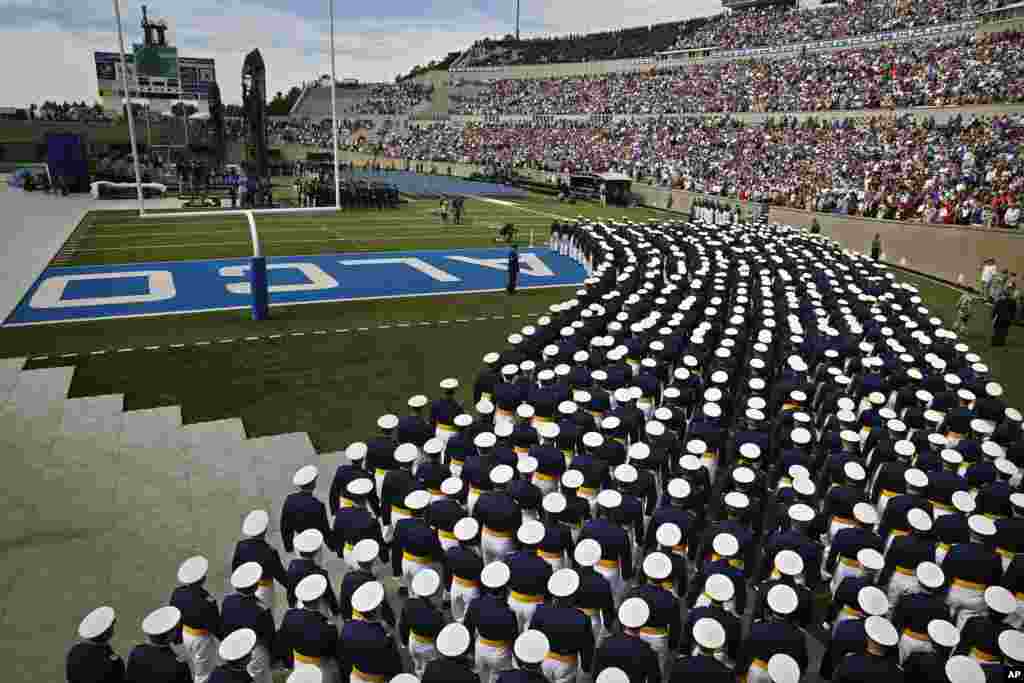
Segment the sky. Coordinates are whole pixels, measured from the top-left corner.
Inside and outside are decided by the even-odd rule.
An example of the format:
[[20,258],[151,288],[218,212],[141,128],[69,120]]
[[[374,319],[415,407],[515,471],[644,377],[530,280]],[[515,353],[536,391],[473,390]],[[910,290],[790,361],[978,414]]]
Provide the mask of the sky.
[[[330,72],[329,0],[148,0],[148,16],[165,18],[169,24],[168,43],[177,46],[181,56],[215,58],[218,83],[225,103],[241,103],[240,73],[245,53],[259,47],[267,68],[268,90],[271,94]],[[389,0],[385,2],[335,1],[336,71],[338,78],[356,78],[364,82],[391,81],[417,64],[443,58],[448,52],[465,49],[481,37],[499,37],[514,31],[514,0]],[[0,0],[0,64],[5,65],[0,105],[24,107],[47,100],[96,101],[98,92],[92,52],[118,50],[117,31],[112,0]],[[582,33],[658,23],[720,12],[720,0],[520,0],[521,37]],[[120,0],[126,47],[142,41],[141,4],[138,0]]]

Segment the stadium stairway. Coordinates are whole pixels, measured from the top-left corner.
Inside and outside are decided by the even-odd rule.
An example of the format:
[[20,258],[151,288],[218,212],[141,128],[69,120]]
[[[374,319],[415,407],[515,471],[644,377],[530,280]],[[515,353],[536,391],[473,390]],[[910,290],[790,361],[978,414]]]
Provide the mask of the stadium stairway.
[[[204,554],[211,562],[207,586],[218,597],[228,591],[229,564],[245,513],[262,507],[271,514],[269,540],[280,548],[278,515],[296,469],[309,463],[320,466],[322,497],[342,454],[317,454],[307,433],[287,433],[248,439],[241,418],[183,424],[181,406],[124,411],[124,394],[68,398],[75,370],[74,366],[24,370],[26,358],[0,359],[0,451],[7,477],[9,499],[2,505],[8,520],[0,534],[0,552],[11,570],[10,581],[1,587],[7,605],[0,613],[0,628],[8,630],[21,667],[34,673],[49,672],[54,664],[29,643],[45,632],[62,644],[83,614],[99,604],[114,604],[123,627],[116,636],[115,649],[126,652],[144,615],[169,596],[179,562],[193,554]],[[42,611],[37,602],[43,593],[55,597]],[[283,596],[279,596],[278,607],[283,614]]]

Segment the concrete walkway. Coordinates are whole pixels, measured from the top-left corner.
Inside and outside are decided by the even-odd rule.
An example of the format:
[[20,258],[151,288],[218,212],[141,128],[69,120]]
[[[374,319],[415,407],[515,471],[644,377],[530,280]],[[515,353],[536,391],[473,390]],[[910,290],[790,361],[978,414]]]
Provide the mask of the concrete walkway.
[[[138,205],[136,200],[96,200],[86,193],[64,197],[12,188],[2,181],[0,189],[0,241],[5,246],[0,254],[0,317],[5,320],[71,234],[87,211],[99,209],[134,209]],[[180,199],[146,200],[146,208],[179,208]]]

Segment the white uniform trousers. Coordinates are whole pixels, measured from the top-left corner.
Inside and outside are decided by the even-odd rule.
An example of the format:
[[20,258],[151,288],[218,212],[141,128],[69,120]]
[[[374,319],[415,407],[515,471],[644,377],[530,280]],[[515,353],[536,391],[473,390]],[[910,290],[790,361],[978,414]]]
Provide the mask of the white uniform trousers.
[[477,502],[482,494],[481,490],[471,486],[467,494],[467,510],[469,515],[472,516]]
[[840,556],[837,563],[830,586],[831,593],[834,599],[837,590],[843,580],[848,577],[861,577],[864,573],[863,569],[857,560]]
[[495,561],[503,560],[509,555],[515,551],[516,545],[513,536],[513,532],[503,532],[497,533],[485,527],[481,533],[481,553],[484,565],[488,564]]
[[575,683],[579,672],[579,659],[578,655],[567,656],[552,652],[549,652],[542,663],[541,670],[545,678],[551,683]]
[[590,507],[590,514],[591,518],[596,516],[597,497],[599,492],[598,489],[582,487],[577,490],[577,496],[587,501]]
[[478,637],[475,646],[475,665],[481,683],[495,683],[498,675],[502,671],[511,669],[515,667],[511,642],[499,643]]
[[610,585],[616,610],[620,604],[626,587],[619,565],[618,561],[610,560],[602,560],[593,568],[607,580]]
[[967,620],[973,616],[985,614],[988,610],[984,600],[984,591],[988,587],[958,579],[953,579],[946,597],[946,603],[949,608],[958,629],[962,629]]
[[377,499],[380,501],[383,482],[387,472],[385,469],[377,468],[374,472],[375,492],[376,490]]
[[911,654],[917,652],[934,652],[934,646],[926,633],[917,633],[905,627],[898,643],[899,661],[901,666]]
[[[293,671],[310,670],[310,669],[320,671],[322,678],[322,683],[340,683],[341,679],[340,672],[337,661],[333,658],[305,657],[297,653],[293,653],[294,663]],[[350,680],[362,683],[362,679],[355,678],[355,671],[353,668],[353,673]]]
[[879,518],[881,518],[890,499],[898,495],[898,493],[884,488],[879,494],[876,503]]
[[951,544],[940,542],[936,543],[935,563],[941,565],[949,551],[951,547]]
[[408,650],[415,674],[417,678],[422,678],[426,667],[431,662],[439,658],[439,654],[436,648],[434,640],[426,637],[422,637],[413,632],[410,632],[408,644]]
[[670,673],[669,667],[672,661],[672,653],[669,648],[668,634],[667,629],[646,627],[641,630],[640,639],[647,643],[652,649],[657,657],[663,681],[668,681]]
[[525,631],[533,616],[539,606],[543,601],[543,596],[534,596],[524,595],[511,591],[507,603],[509,607],[516,617],[520,633]]
[[771,676],[769,675],[767,662],[765,660],[755,659],[751,664],[746,674],[745,681],[743,681],[743,677],[741,672],[736,672],[741,674],[741,680],[744,683],[773,683]]
[[446,530],[438,529],[437,532],[438,539],[442,549],[445,553],[450,549],[458,545],[458,540],[455,538],[454,533]]
[[416,556],[408,552],[404,552],[401,562],[402,575],[399,582],[402,587],[409,588],[415,575],[422,570],[430,568],[438,572],[439,575],[443,574],[442,568],[436,564],[429,561],[429,559]]
[[604,631],[603,615],[601,609],[590,607],[585,608],[579,608],[590,618],[595,645],[599,646],[601,644]]
[[247,667],[247,671],[252,678],[254,683],[272,683],[272,674],[271,655],[265,644],[257,642],[252,651],[252,655]]
[[1024,629],[1024,592],[1015,593],[1016,601],[1016,611],[1005,619],[1006,623],[1018,630]]
[[559,482],[554,476],[538,472],[534,472],[531,480],[534,486],[535,486],[540,490],[542,497],[557,491]]
[[216,637],[204,631],[198,631],[185,626],[182,630],[182,648],[187,658],[188,664],[193,676],[193,680],[197,683],[205,683],[215,669],[220,663],[218,652],[219,644]]
[[495,411],[494,423],[496,431],[499,424],[506,423],[514,427],[514,413],[498,408]]
[[715,484],[719,461],[719,457],[717,453],[707,452],[702,456],[701,461],[702,465],[707,469],[710,481]]
[[887,597],[890,605],[895,606],[902,595],[912,593],[920,592],[920,586],[918,582],[914,571],[904,568],[897,567],[893,573],[886,588]]
[[359,569],[359,565],[354,559],[352,555],[354,548],[354,544],[346,543],[343,549],[343,558],[349,570],[354,571]]
[[473,600],[480,596],[480,588],[478,582],[467,580],[454,575],[450,588],[452,618],[456,621],[462,623]]
[[833,542],[835,537],[839,530],[856,526],[856,521],[848,518],[833,515],[829,525],[828,534],[828,541],[830,545]]
[[435,429],[435,437],[442,442],[442,445],[446,446],[448,440],[457,433],[457,429],[455,427],[446,425],[438,424]]
[[641,399],[637,401],[636,407],[643,413],[645,421],[650,420],[655,408],[654,402],[650,399]]

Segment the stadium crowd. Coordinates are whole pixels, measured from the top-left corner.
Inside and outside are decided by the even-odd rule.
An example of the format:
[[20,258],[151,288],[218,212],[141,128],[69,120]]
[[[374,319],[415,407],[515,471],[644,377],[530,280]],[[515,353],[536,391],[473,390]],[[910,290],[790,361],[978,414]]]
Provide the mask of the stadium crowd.
[[495,80],[471,95],[451,94],[452,114],[475,115],[514,115],[604,113],[642,115],[685,113],[813,111],[1020,102],[1024,97],[1024,33],[1003,33],[981,37],[969,36],[937,42],[811,54],[775,60],[745,60],[691,65],[671,70],[552,79]]
[[1024,497],[1019,490],[1024,456],[1022,418],[982,360],[906,285],[869,258],[780,225],[580,222],[552,224],[550,247],[583,263],[589,274],[582,288],[484,357],[465,406],[457,399],[458,379],[444,378],[434,399],[413,395],[403,416],[385,414],[339,457],[334,473],[308,464],[293,474],[294,492],[279,504],[280,551],[266,510],[240,511],[241,533],[230,563],[230,589],[205,585],[211,562],[201,554],[183,560],[171,596],[140,623],[147,640],[123,659],[108,645],[118,616],[111,605],[87,613],[67,658],[68,681],[270,683],[274,668],[292,669],[288,683],[571,683],[584,673],[598,683],[722,682],[795,683],[812,674],[811,640],[826,646],[816,673],[837,683],[1008,683],[1024,664]]
[[404,82],[396,84],[378,84],[369,87],[365,98],[348,108],[348,113],[366,115],[397,115],[405,113],[419,104],[431,100],[432,87],[412,82]]
[[393,133],[384,140],[384,152],[394,157],[541,169],[556,173],[617,171],[663,186],[809,209],[813,208],[874,217],[1018,227],[1019,211],[1006,212],[1024,201],[1024,162],[1017,150],[1024,136],[1020,117],[998,116],[968,120],[956,116],[940,127],[932,120],[885,117],[802,123],[793,118],[773,120],[764,126],[750,126],[729,118],[701,118],[624,120],[601,127],[565,120],[548,125],[437,125]]

